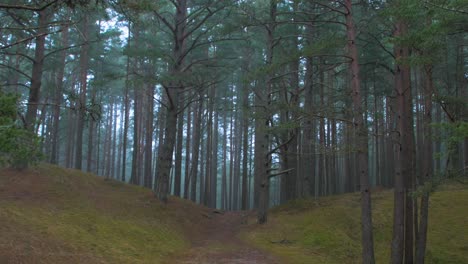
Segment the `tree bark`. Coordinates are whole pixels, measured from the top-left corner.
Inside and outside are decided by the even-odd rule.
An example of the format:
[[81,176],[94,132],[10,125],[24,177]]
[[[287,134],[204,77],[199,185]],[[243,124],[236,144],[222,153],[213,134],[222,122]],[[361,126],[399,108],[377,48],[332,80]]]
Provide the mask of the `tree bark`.
[[[394,133],[395,137],[394,142],[396,143],[395,150],[395,181],[393,235],[392,243],[391,260],[392,264],[406,263],[405,252],[405,242],[409,242],[405,237],[405,232],[406,228],[405,219],[406,189],[412,166],[411,156],[410,153],[412,150],[411,146],[412,130],[409,126],[409,120],[412,116],[412,112],[408,105],[408,97],[411,92],[410,81],[410,71],[409,66],[397,63],[395,73],[396,107],[397,129]],[[404,59],[408,57],[409,53],[408,48],[403,46],[395,46],[395,59]],[[406,34],[407,26],[402,20],[397,22],[394,36],[398,38]]]
[[81,48],[80,57],[80,94],[78,106],[77,129],[76,127],[77,134],[76,138],[75,161],[75,169],[82,170],[83,150],[83,141],[84,125],[85,117],[87,110],[86,102],[87,94],[87,78],[89,66],[89,45],[88,41],[89,33],[89,27],[88,16],[84,16],[83,21],[82,35],[84,39],[85,43]]
[[[153,149],[153,134],[154,128],[153,130],[154,108],[154,88],[152,83],[148,83],[146,89],[146,96],[147,100],[146,105],[147,112],[146,110],[145,143],[145,149],[144,154],[145,152],[144,175],[144,181],[143,186],[151,189],[153,186],[152,164],[153,158],[152,159]],[[148,74],[152,74],[152,70],[151,72]]]
[[[181,190],[182,168],[182,161],[183,139],[183,131],[184,121],[183,114],[181,114],[178,119],[177,126],[177,136],[175,154],[174,178],[174,195],[180,197],[181,195]],[[180,100],[179,104],[184,101],[183,100],[183,96],[180,96]]]
[[40,92],[42,81],[43,70],[45,55],[45,45],[47,29],[47,22],[49,18],[50,14],[48,9],[38,12],[38,25],[37,36],[35,40],[35,51],[32,69],[31,82],[30,88],[29,90],[28,105],[25,118],[25,128],[30,131],[35,131],[35,125],[38,105],[40,98]]
[[353,111],[354,127],[357,136],[356,145],[358,164],[358,169],[360,176],[361,208],[362,247],[362,255],[363,263],[375,263],[373,239],[371,207],[371,197],[368,170],[368,153],[367,130],[364,123],[362,103],[361,93],[360,72],[360,67],[358,61],[358,50],[356,44],[356,33],[353,18],[352,0],[345,0],[346,10],[347,8],[346,16],[347,46],[350,58],[352,59],[351,64],[351,85],[353,104]]
[[192,161],[189,179],[190,177],[191,190],[190,195],[192,202],[196,202],[196,192],[198,169],[200,149],[201,137],[201,130],[202,114],[203,104],[201,100],[202,96],[200,94],[200,101],[198,101],[195,109],[194,118],[193,146],[192,151]]
[[[61,65],[58,70],[56,78],[55,97],[54,99],[55,103],[53,114],[53,134],[50,163],[55,164],[60,163],[57,157],[59,153],[60,145],[59,143],[60,139],[59,131],[60,123],[60,108],[62,103],[64,71],[65,71],[67,50],[60,51],[59,65]],[[65,24],[62,29],[61,42],[62,47],[68,47],[69,37],[69,25]]]
[[426,65],[425,70],[424,103],[423,138],[422,155],[424,156],[422,162],[422,179],[421,184],[423,188],[420,205],[420,219],[417,239],[416,244],[416,256],[415,263],[420,264],[424,264],[427,240],[427,235],[429,211],[429,191],[425,184],[432,178],[433,172],[433,149],[431,125],[432,121],[432,105],[433,83],[432,72],[433,68],[432,65]]
[[186,153],[185,162],[184,193],[184,199],[189,199],[190,181],[190,168],[191,152],[190,154],[191,147],[191,143],[192,137],[191,133],[192,129],[191,126],[192,126],[191,122],[193,105],[190,105],[187,109],[187,125],[186,134],[185,155]]
[[249,137],[248,133],[249,129],[249,113],[248,115],[249,107],[249,98],[248,100],[249,94],[249,85],[246,84],[243,86],[242,97],[242,139],[242,195],[241,210],[248,210],[248,142]]
[[[259,128],[259,153],[254,153],[260,157],[256,159],[261,163],[255,165],[260,167],[260,174],[256,177],[259,177],[259,189],[260,193],[259,198],[259,202],[257,216],[257,221],[259,224],[263,224],[267,222],[267,213],[269,205],[269,189],[270,181],[269,172],[271,168],[270,137],[268,129],[270,126],[270,115],[269,111],[272,101],[271,97],[272,91],[272,81],[273,77],[272,73],[268,73],[266,77],[265,88],[261,98],[260,118],[256,121],[260,123]],[[273,0],[270,0],[270,4],[269,23],[266,27],[267,35],[267,42],[266,63],[267,67],[273,63],[273,50],[275,45],[274,36],[276,25],[277,5],[277,1]]]
[[[168,105],[166,111],[166,121],[164,131],[164,142],[162,143],[160,155],[158,158],[157,166],[156,170],[158,182],[156,189],[156,195],[160,201],[166,202],[169,191],[169,181],[172,164],[172,158],[174,151],[176,139],[176,135],[174,132],[177,128],[177,121],[179,109],[179,96],[180,92],[183,88],[182,80],[177,80],[163,86],[168,99]],[[185,29],[187,21],[186,22],[187,12],[187,0],[177,0],[176,11],[175,15],[173,53],[174,63],[171,68],[171,72],[173,76],[178,77],[182,71],[183,67],[186,49],[185,47],[186,33]]]

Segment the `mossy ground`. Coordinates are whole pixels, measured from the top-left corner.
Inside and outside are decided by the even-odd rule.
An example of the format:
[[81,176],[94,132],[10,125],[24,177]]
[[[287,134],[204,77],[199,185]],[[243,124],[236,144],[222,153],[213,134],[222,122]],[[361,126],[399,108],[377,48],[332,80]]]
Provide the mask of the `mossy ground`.
[[[361,263],[360,228],[360,209],[359,194],[354,193],[323,198],[316,200],[296,200],[276,208],[271,211],[268,224],[259,227],[253,223],[242,235],[243,239],[281,258],[284,263],[299,264],[304,263]],[[457,185],[452,184],[444,186],[431,195],[427,254],[426,263],[468,263],[468,190],[465,185]],[[373,194],[373,220],[375,247],[376,263],[389,263],[390,247],[392,230],[393,196],[392,191],[384,191]]]
[[[213,215],[213,211],[184,200],[171,198],[166,206],[156,200],[150,190],[87,174],[50,165],[40,165],[36,168],[21,172],[10,170],[0,170],[0,263],[175,263],[179,260],[189,260],[193,263],[214,263],[224,258],[228,264],[232,260],[254,263],[360,263],[360,211],[359,194],[348,194],[323,198],[316,200],[296,200],[271,210],[268,224],[261,226],[254,224],[254,216],[250,213],[247,226],[243,226],[243,213],[227,213],[223,215]],[[447,184],[431,195],[427,263],[468,263],[468,188],[464,185]],[[390,191],[373,193],[373,215],[376,263],[388,263],[390,248],[393,204],[393,197]],[[263,252],[269,252],[281,260],[274,258]],[[203,261],[196,262],[194,256],[200,257]],[[236,238],[239,232],[244,243]],[[202,262],[208,259],[213,262]]]
[[24,172],[8,171],[0,171],[0,263],[120,263],[160,263],[169,256],[185,250],[190,247],[189,233],[195,232],[197,224],[202,222],[205,209],[183,200],[171,198],[168,205],[161,204],[153,196],[150,190],[75,171],[48,165],[41,165],[36,168]]

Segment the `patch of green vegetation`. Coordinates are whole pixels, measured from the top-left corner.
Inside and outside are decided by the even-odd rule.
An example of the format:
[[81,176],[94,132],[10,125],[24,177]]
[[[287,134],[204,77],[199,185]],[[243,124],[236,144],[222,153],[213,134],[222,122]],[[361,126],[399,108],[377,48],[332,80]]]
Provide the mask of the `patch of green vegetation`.
[[33,164],[39,160],[42,156],[39,147],[39,138],[31,131],[25,129],[18,116],[18,103],[20,98],[19,95],[11,94],[6,94],[0,91],[0,168],[5,167],[13,167],[19,169],[25,169],[29,164]]
[[[251,226],[249,232],[242,233],[242,238],[252,244],[281,257],[285,263],[361,263],[361,247],[359,194],[346,194],[312,200],[296,200],[273,209],[269,219],[269,223],[263,226]],[[425,263],[468,263],[468,237],[466,231],[468,227],[468,189],[458,187],[445,187],[431,196],[427,257]],[[389,191],[373,194],[373,220],[376,263],[388,263],[390,256],[390,248],[392,229],[393,194]]]
[[94,255],[103,257],[113,263],[156,263],[164,257],[188,246],[186,240],[167,226],[156,226],[149,223],[140,222],[129,219],[116,218],[93,209],[85,207],[63,210],[55,212],[35,207],[31,207],[18,203],[0,203],[3,214],[23,226],[27,226],[40,232],[41,234],[61,240],[67,244],[77,248],[81,251],[90,252]]
[[[179,209],[164,205],[157,201],[149,190],[140,187],[128,185],[75,171],[48,165],[40,165],[27,173],[18,175],[14,183],[17,190],[9,195],[9,199],[0,201],[0,220],[7,222],[7,228],[21,230],[25,228],[31,231],[29,235],[36,240],[47,242],[49,240],[58,241],[73,253],[88,254],[100,260],[104,260],[110,263],[160,263],[167,257],[178,253],[189,248],[190,243],[184,235],[184,228],[178,222]],[[7,190],[6,182],[0,181],[0,190]],[[186,206],[178,200],[172,203],[177,206]],[[51,252],[43,252],[40,254],[48,254]]]

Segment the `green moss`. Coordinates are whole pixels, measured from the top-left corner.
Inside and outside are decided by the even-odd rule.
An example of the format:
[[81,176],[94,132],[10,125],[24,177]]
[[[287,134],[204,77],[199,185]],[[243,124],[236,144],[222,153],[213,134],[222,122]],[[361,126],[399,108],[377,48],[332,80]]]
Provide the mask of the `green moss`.
[[43,240],[45,244],[49,240],[58,241],[70,250],[96,256],[96,259],[103,259],[110,263],[161,263],[165,257],[187,249],[191,244],[183,234],[182,227],[177,224],[177,210],[156,201],[150,191],[139,187],[131,186],[75,171],[71,171],[52,166],[42,165],[37,168],[35,172],[19,180],[25,189],[20,191],[17,199],[0,201],[0,220],[8,222],[8,228],[20,230],[25,228],[31,231],[29,236]]
[[[359,194],[348,194],[338,196],[322,198],[316,201],[312,200],[297,200],[273,209],[269,219],[269,223],[263,226],[251,226],[252,230],[243,233],[242,237],[248,242],[283,258],[285,263],[361,263]],[[428,242],[428,247],[426,263],[468,263],[468,238],[466,230],[468,230],[468,203],[468,190],[459,187],[443,187],[444,191],[440,191],[431,196]],[[393,194],[389,191],[373,194],[373,220],[376,263],[388,263],[390,256],[390,245],[392,233]]]

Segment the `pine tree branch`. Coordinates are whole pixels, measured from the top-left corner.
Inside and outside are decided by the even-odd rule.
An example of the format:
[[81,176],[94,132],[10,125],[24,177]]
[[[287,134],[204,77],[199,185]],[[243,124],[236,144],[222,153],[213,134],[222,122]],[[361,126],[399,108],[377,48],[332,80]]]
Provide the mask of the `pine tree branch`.
[[468,11],[456,9],[451,8],[439,5],[432,3],[429,1],[424,1],[425,4],[437,8],[447,11],[463,14],[468,15]]
[[58,2],[58,0],[54,0],[40,7],[27,5],[17,5],[1,4],[0,2],[0,8],[7,9],[27,10],[32,11],[39,12],[44,10],[50,6]]

